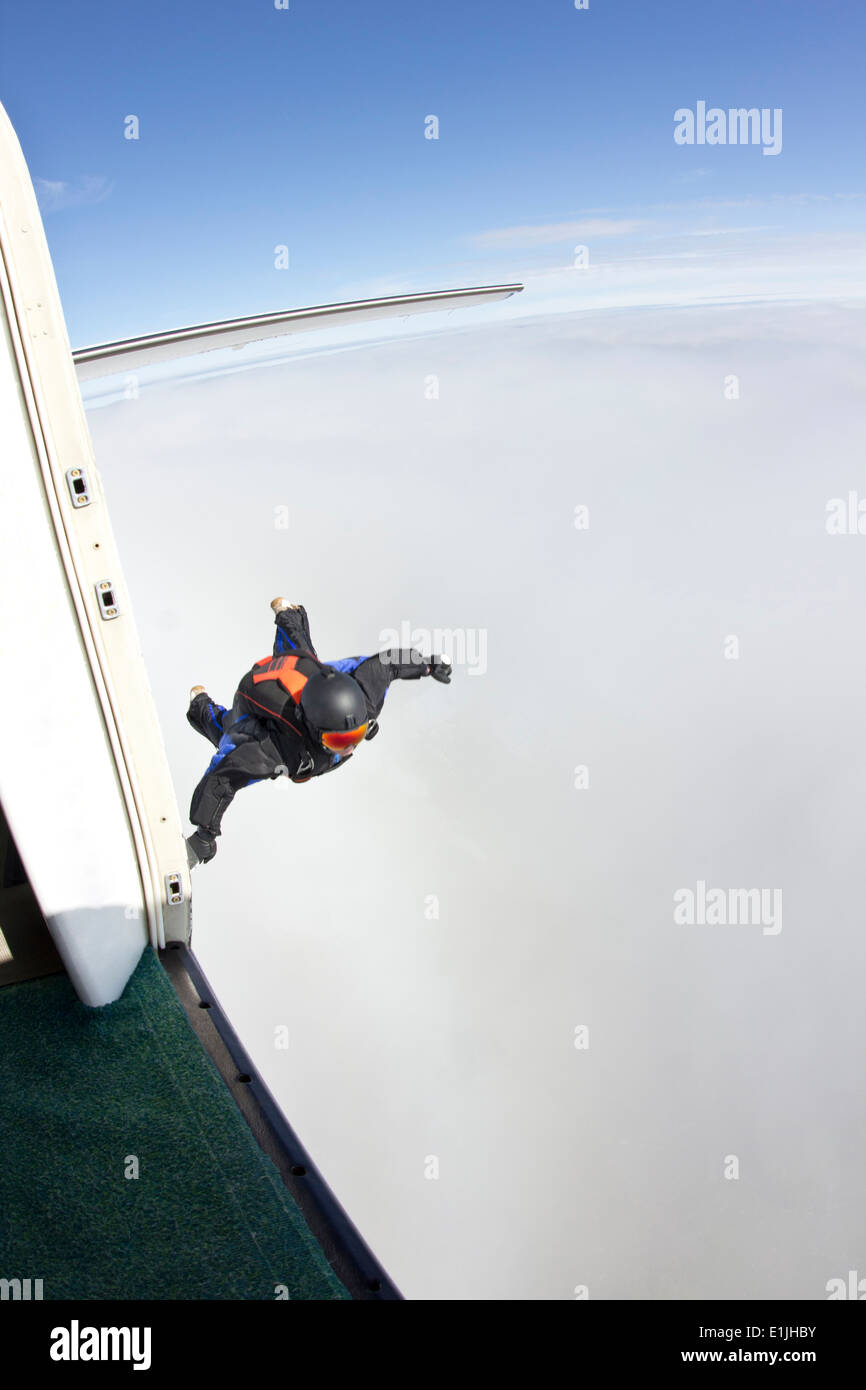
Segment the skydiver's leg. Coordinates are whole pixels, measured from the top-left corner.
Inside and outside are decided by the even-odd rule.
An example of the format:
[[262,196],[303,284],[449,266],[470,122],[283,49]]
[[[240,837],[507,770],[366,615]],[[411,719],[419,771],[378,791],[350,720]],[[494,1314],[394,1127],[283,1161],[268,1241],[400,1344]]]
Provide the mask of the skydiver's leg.
[[316,656],[311,637],[308,616],[302,604],[279,611],[275,616],[277,630],[275,636],[273,651],[274,657],[295,653],[308,652]]
[[191,726],[205,737],[213,744],[218,747],[224,731],[224,722],[227,712],[226,708],[214,701],[205,693],[201,693],[191,701],[186,717]]

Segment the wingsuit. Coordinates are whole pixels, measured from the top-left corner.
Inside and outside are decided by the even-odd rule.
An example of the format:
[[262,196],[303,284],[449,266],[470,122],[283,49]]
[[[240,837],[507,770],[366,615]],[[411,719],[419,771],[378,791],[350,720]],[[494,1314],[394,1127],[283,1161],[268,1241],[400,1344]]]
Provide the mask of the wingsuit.
[[390,683],[395,679],[412,680],[430,676],[442,683],[450,682],[451,664],[441,656],[426,658],[414,649],[394,650],[324,662],[318,658],[312,642],[306,609],[280,598],[272,601],[277,629],[272,653],[260,659],[241,679],[230,710],[214,701],[203,687],[193,687],[186,720],[218,749],[192,796],[189,819],[197,828],[187,841],[190,866],[211,860],[216,853],[222,818],[237,791],[259,781],[284,776],[299,784],[347,765],[360,742],[372,739],[378,731],[378,721]]

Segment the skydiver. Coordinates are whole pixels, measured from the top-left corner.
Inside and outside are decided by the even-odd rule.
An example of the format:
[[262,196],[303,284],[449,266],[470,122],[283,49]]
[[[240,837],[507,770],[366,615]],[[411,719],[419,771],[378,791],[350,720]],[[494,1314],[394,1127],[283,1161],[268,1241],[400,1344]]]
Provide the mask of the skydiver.
[[256,782],[284,775],[299,784],[346,765],[361,742],[375,738],[383,702],[392,679],[413,680],[429,675],[442,684],[451,682],[451,663],[441,655],[426,658],[414,649],[385,651],[372,656],[356,656],[327,663],[319,660],[312,643],[306,609],[279,596],[271,602],[277,628],[272,655],[263,657],[241,679],[230,711],[211,699],[203,686],[193,686],[186,720],[218,749],[192,796],[189,817],[196,829],[186,842],[190,868],[215,856],[222,817],[237,791]]

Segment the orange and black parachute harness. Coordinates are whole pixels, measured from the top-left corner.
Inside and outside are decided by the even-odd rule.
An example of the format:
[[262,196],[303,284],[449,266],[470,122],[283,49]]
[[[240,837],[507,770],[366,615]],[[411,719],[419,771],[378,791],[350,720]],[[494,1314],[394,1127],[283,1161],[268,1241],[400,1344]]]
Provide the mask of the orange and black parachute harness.
[[265,680],[276,679],[299,704],[301,693],[309,678],[296,669],[299,658],[293,654],[279,657],[266,656],[254,664],[257,673],[253,675],[253,682],[257,684]]
[[[308,677],[296,669],[299,657],[292,655],[276,657],[269,655],[254,663],[252,679],[254,684],[266,681],[276,680],[288,693],[298,706],[302,690],[307,683]],[[248,694],[245,698],[269,717],[287,724],[294,732],[303,737],[302,730],[270,706],[261,703]]]
[[[276,680],[291,696],[296,705],[300,704],[301,694],[309,679],[298,667],[299,655],[285,655],[277,657],[267,656],[255,663],[253,678],[254,685],[264,681]],[[347,754],[365,738],[369,725],[365,722],[357,728],[349,731],[325,731],[320,734],[320,743],[330,753]],[[249,700],[271,716],[281,720],[300,733],[291,722],[283,716],[275,713],[248,696]]]

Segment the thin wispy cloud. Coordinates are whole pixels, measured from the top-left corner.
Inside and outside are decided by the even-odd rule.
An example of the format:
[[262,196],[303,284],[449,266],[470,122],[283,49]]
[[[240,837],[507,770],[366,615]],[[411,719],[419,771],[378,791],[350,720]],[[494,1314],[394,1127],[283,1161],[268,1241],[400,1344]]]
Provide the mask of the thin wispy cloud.
[[35,177],[34,184],[40,209],[44,213],[56,212],[70,208],[100,203],[108,197],[112,186],[107,177],[102,175],[83,175],[75,181],[51,180]]
[[712,172],[706,168],[695,168],[684,173],[678,176],[674,181],[680,183],[687,183],[694,182],[707,177],[712,177]]
[[[866,194],[860,191],[838,192],[831,193],[811,192],[797,192],[789,193],[769,192],[762,196],[746,195],[738,197],[711,195],[695,198],[688,198],[647,203],[633,203],[610,206],[581,209],[577,216],[584,218],[609,215],[618,220],[661,211],[690,211],[694,209],[760,207],[770,205],[804,205],[863,200]],[[691,181],[687,176],[677,182]],[[640,220],[638,225],[648,225]]]
[[676,234],[682,236],[709,237],[743,234],[749,234],[777,230],[777,228],[770,224],[762,225],[696,229]]
[[679,229],[670,228],[660,233],[653,234],[647,238],[647,242],[664,241],[669,242],[685,240],[698,237],[707,238],[729,236],[749,236],[753,234],[781,230],[777,224],[757,224],[698,228],[690,227]]
[[489,249],[524,248],[559,244],[578,238],[593,238],[626,236],[644,228],[646,223],[635,219],[595,219],[591,220],[546,224],[523,225],[489,230],[474,235],[471,239],[475,245]]

